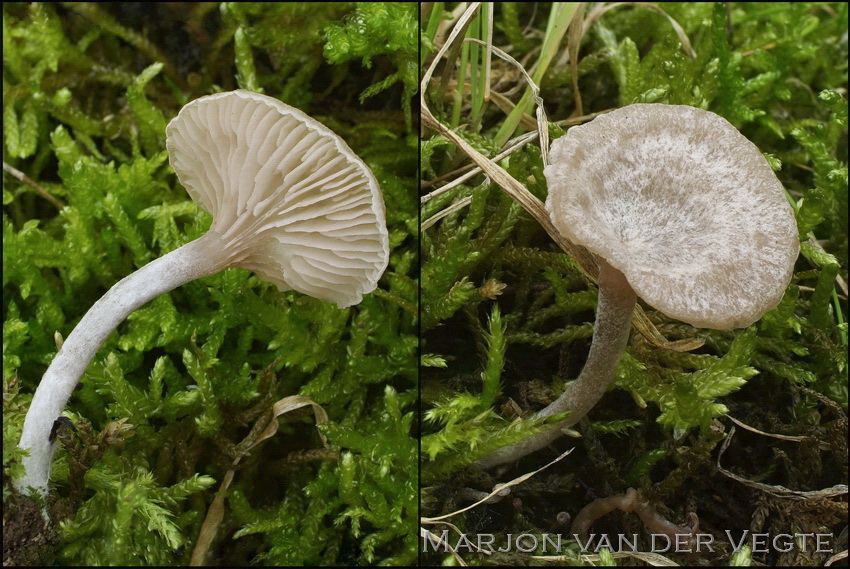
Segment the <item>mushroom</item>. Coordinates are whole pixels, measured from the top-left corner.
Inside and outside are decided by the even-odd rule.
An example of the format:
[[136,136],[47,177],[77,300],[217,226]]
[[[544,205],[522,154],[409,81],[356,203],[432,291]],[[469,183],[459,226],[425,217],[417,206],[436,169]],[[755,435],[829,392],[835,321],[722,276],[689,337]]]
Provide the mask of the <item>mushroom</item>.
[[64,342],[40,382],[26,416],[19,447],[30,452],[23,462],[27,474],[15,483],[20,491],[31,487],[45,497],[54,445],[49,439],[51,429],[89,363],[108,336],[132,311],[158,296],[188,282],[234,266],[249,269],[282,290],[292,289],[344,308],[359,303],[364,295],[373,291],[388,262],[388,238],[383,201],[377,180],[363,161],[334,132],[302,112],[273,98],[243,90],[204,96],[187,104],[166,128],[170,164],[193,200],[214,217],[210,229],[201,237],[153,261],[114,285],[85,315]]
[[545,205],[556,228],[566,237],[597,254],[600,266],[598,307],[591,348],[583,370],[558,399],[535,415],[542,418],[570,411],[570,415],[547,431],[499,450],[475,463],[481,469],[513,461],[548,444],[586,415],[610,386],[629,335],[631,317],[637,296],[666,315],[700,328],[725,329],[747,327],[779,303],[791,278],[800,247],[794,213],[775,174],[758,148],[720,116],[694,107],[659,104],[635,104],[602,115],[587,124],[573,128],[551,145],[550,164],[543,169],[550,192]]

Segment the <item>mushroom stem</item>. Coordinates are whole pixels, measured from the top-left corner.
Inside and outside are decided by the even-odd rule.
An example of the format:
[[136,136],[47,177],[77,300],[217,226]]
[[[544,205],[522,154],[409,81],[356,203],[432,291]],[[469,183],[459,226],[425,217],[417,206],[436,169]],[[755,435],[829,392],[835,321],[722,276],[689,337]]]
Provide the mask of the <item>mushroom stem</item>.
[[21,492],[32,486],[43,498],[46,494],[51,461],[55,448],[49,437],[53,423],[65,407],[81,377],[101,346],[113,330],[133,311],[156,297],[192,280],[218,272],[228,265],[229,257],[226,247],[217,233],[210,231],[203,236],[149,263],[117,283],[91,307],[64,342],[48,368],[36,390],[25,419],[19,447],[29,450],[29,455],[22,460],[27,474],[14,484]]
[[599,292],[596,319],[590,351],[584,367],[577,380],[571,383],[559,398],[536,414],[535,418],[547,417],[569,411],[570,415],[565,419],[553,425],[550,430],[527,438],[510,446],[502,448],[473,464],[480,468],[488,468],[517,460],[528,454],[540,449],[557,439],[562,433],[562,429],[573,425],[582,419],[604,394],[612,382],[619,361],[629,336],[631,318],[636,301],[636,294],[622,273],[600,257]]

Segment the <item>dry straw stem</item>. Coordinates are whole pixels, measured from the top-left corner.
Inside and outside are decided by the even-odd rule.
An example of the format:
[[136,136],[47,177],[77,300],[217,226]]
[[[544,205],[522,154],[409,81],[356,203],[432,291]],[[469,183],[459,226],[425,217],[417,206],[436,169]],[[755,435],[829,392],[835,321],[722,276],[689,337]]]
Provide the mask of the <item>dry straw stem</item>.
[[571,448],[544,466],[538,469],[522,475],[504,484],[499,484],[489,493],[473,504],[451,513],[436,517],[424,517],[420,519],[421,523],[428,524],[444,523],[445,520],[470,510],[486,502],[506,489],[516,486],[522,483],[561,460],[568,455],[573,452],[574,448]]
[[450,206],[442,210],[421,223],[421,230],[424,231],[433,226],[437,221],[462,209],[471,203],[473,199],[473,196],[468,196],[454,203]]
[[[473,163],[460,167],[455,170],[439,176],[432,180],[422,181],[420,187],[424,189],[431,187],[440,182],[451,179],[451,181],[425,195],[420,198],[420,203],[424,204],[436,197],[460,185],[469,179],[482,173],[482,169]],[[507,148],[491,159],[492,162],[496,163],[539,138],[537,130],[517,136],[507,143]],[[587,122],[614,109],[609,109],[602,111],[595,112],[583,116],[556,121],[552,123],[560,127],[566,127],[573,126]]]
[[[496,485],[491,492],[469,506],[451,513],[432,518],[426,517],[420,518],[420,523],[427,525],[439,524],[448,526],[460,536],[465,535],[457,527],[446,520],[457,515],[470,510],[482,504],[487,503],[493,498],[504,492],[505,490],[522,483],[561,460],[572,452],[575,448],[571,448],[541,468],[522,475],[506,483]],[[422,527],[420,531],[420,536],[428,540],[437,547],[443,547],[451,553],[461,566],[468,566],[453,548],[440,536]],[[491,555],[489,550],[477,549],[477,553]]]
[[[812,437],[804,436],[792,436],[766,432],[746,424],[726,413],[724,416],[740,427],[744,429],[767,437],[796,442],[803,442]],[[830,446],[826,441],[819,441],[819,447],[823,450],[829,450]]]
[[[441,175],[434,179],[421,182],[420,187],[423,189],[431,187],[440,182],[458,176],[450,181],[420,198],[420,203],[424,204],[436,197],[462,184],[471,178],[482,173],[482,169],[473,163],[461,167],[451,172]],[[490,160],[496,163],[539,138],[536,130],[518,136],[508,142],[507,148]],[[566,127],[573,126],[587,122],[614,109],[609,109],[578,117],[552,122],[559,127]]]
[[781,485],[770,485],[753,481],[737,475],[727,470],[720,465],[720,460],[730,444],[736,431],[734,426],[731,428],[718,453],[717,463],[717,467],[720,472],[726,476],[735,480],[746,486],[769,494],[774,497],[779,498],[802,500],[811,500],[828,498],[832,498],[848,494],[848,486],[843,484],[835,485],[831,487],[818,490],[806,491],[795,491]]
[[[190,566],[202,566],[212,545],[225,513],[225,497],[234,477],[236,468],[243,457],[248,455],[253,448],[278,432],[278,417],[306,406],[310,406],[314,413],[317,426],[328,421],[328,415],[323,408],[308,397],[295,395],[284,398],[274,403],[271,409],[261,415],[255,423],[252,429],[242,442],[235,447],[237,455],[233,461],[231,468],[226,472],[218,491],[208,510],[190,559]],[[327,440],[323,433],[319,432],[324,446],[328,447]]]
[[[425,95],[438,63],[453,45],[460,45],[457,39],[466,28],[480,6],[480,3],[472,3],[458,20],[444,45],[439,50],[424,73],[420,86],[421,100],[421,115],[424,127],[440,133],[451,141],[476,163],[487,176],[525,209],[534,218],[561,249],[573,258],[582,271],[595,284],[598,276],[598,263],[588,251],[564,238],[554,227],[541,201],[493,160],[480,153],[448,127],[436,119],[429,109]],[[690,351],[703,345],[702,340],[691,338],[671,342],[662,336],[639,305],[633,313],[632,324],[647,340],[656,346],[677,351]],[[529,82],[531,96],[537,101],[538,135],[541,139],[541,151],[545,159],[548,149],[548,126],[537,86],[527,72],[523,68],[523,75]],[[501,57],[502,51],[493,49],[493,53]],[[509,62],[521,67],[512,57]]]
[[666,17],[676,33],[682,45],[683,49],[688,56],[695,59],[698,56],[692,47],[688,37],[681,25],[665,11],[661,8],[655,5],[644,2],[615,2],[611,3],[599,3],[588,16],[584,23],[582,35],[586,32],[593,23],[606,12],[614,8],[622,6],[633,6],[642,7]]

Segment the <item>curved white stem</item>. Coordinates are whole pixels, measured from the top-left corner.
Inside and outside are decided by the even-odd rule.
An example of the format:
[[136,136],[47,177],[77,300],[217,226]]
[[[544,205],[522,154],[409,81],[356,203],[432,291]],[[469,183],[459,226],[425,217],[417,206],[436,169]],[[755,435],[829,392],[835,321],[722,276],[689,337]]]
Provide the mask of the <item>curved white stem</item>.
[[553,425],[550,430],[523,440],[510,446],[502,448],[473,464],[480,468],[487,468],[514,461],[551,443],[562,434],[562,429],[571,426],[580,421],[599,400],[611,384],[620,358],[628,340],[632,313],[636,302],[636,295],[623,274],[600,257],[599,292],[596,320],[590,351],[585,365],[577,380],[571,383],[557,400],[536,414],[535,418],[547,417],[569,411],[570,415],[562,421]]
[[51,461],[56,446],[48,440],[54,422],[65,407],[75,387],[91,361],[108,336],[131,312],[158,296],[192,280],[218,272],[226,267],[229,259],[226,247],[218,234],[210,231],[204,236],[181,247],[146,265],[117,283],[92,306],[67,338],[51,363],[37,388],[25,419],[19,448],[29,449],[29,456],[23,459],[26,475],[14,483],[20,492],[32,487],[45,497]]

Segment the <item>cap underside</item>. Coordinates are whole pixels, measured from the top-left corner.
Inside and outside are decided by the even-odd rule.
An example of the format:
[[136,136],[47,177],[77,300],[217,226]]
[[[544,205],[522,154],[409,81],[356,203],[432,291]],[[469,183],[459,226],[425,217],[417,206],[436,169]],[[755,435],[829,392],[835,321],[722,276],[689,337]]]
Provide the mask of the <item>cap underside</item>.
[[388,262],[388,242],[383,201],[375,176],[336,134],[304,113],[270,97],[242,90],[201,97],[185,106],[167,128],[167,147],[173,168],[192,199],[213,216],[212,230],[227,238],[237,266],[251,270],[283,290],[293,289],[314,297],[337,303],[341,307],[353,305],[374,289]]

